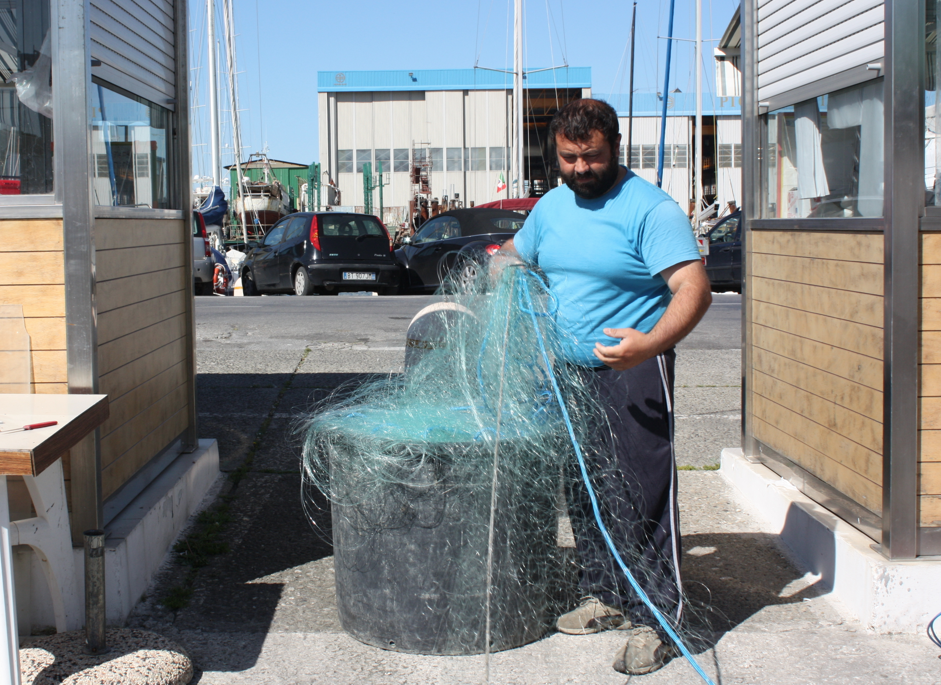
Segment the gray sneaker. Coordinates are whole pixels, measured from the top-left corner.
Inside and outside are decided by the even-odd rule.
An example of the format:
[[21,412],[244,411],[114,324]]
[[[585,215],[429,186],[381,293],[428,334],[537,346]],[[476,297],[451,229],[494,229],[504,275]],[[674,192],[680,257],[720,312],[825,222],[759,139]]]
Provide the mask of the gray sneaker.
[[557,629],[563,633],[575,635],[585,635],[613,629],[630,629],[630,623],[619,609],[605,604],[593,596],[582,597],[579,607],[563,615],[557,619]]
[[641,675],[650,673],[659,669],[675,655],[676,651],[672,645],[663,643],[655,630],[646,626],[639,626],[632,629],[631,634],[625,645],[618,653],[613,664],[614,671],[630,675]]

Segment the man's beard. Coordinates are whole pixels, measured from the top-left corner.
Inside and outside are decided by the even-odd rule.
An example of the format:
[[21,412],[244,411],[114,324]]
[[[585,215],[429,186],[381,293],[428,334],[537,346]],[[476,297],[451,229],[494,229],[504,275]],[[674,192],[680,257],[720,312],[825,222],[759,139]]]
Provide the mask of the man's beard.
[[610,190],[616,181],[619,171],[618,158],[612,155],[608,165],[598,173],[590,168],[587,173],[581,175],[574,172],[570,175],[560,171],[563,180],[570,189],[579,197],[590,200],[599,198]]

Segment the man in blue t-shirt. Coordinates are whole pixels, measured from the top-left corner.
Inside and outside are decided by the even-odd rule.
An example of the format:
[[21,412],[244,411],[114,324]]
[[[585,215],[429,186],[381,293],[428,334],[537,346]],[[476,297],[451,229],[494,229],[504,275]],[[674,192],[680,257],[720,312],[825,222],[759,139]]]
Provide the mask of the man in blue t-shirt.
[[[500,253],[540,266],[558,303],[558,322],[568,336],[561,355],[605,409],[589,444],[583,446],[607,527],[622,556],[659,610],[675,624],[681,620],[680,536],[677,506],[672,407],[675,345],[693,329],[711,304],[710,288],[689,221],[672,197],[618,164],[620,137],[616,112],[605,102],[583,98],[566,105],[553,119],[549,133],[555,143],[563,186],[553,189],[540,200],[515,238],[505,244]],[[675,653],[662,628],[619,571],[599,531],[576,464],[567,479],[569,508],[582,569],[580,606],[558,618],[557,627],[562,633],[585,634],[616,628],[629,632],[627,642],[615,658],[614,669],[636,676],[659,669]]]

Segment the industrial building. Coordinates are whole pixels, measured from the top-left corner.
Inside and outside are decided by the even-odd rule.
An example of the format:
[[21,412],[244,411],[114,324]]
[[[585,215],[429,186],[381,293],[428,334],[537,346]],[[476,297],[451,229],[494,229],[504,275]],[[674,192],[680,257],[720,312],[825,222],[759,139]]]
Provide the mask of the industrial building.
[[[569,67],[527,73],[524,108],[524,163],[522,192],[518,194],[511,179],[512,109],[512,75],[479,69],[398,71],[322,71],[318,73],[320,157],[324,184],[333,181],[341,191],[338,204],[362,209],[366,205],[363,172],[368,163],[374,176],[382,165],[383,221],[394,226],[407,220],[416,193],[449,205],[471,206],[520,195],[540,195],[559,183],[557,165],[549,147],[548,124],[561,106],[574,99],[592,97],[590,68]],[[703,102],[704,194],[707,202],[740,203],[741,188],[740,99],[736,97],[709,98]],[[671,93],[668,98],[663,186],[686,212],[694,195],[693,152],[695,101],[693,93]],[[658,93],[640,93],[634,97],[634,131],[631,142],[631,167],[641,176],[655,183],[660,137],[662,98]],[[629,122],[627,96],[602,96],[618,110],[622,137],[621,161],[626,165]],[[372,200],[376,212],[379,206],[377,188]]]

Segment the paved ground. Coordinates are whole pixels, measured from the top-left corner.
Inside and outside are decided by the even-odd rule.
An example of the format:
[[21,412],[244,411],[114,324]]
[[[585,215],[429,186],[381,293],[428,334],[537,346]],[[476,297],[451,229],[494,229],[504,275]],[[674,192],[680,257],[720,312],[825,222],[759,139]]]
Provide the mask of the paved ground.
[[[205,524],[218,529],[223,546],[191,568],[173,558],[128,623],[160,633],[189,648],[199,669],[194,683],[208,684],[373,683],[487,683],[484,657],[430,657],[379,650],[357,642],[341,630],[335,607],[331,547],[314,533],[299,504],[298,441],[292,430],[311,401],[322,397],[343,382],[402,369],[402,334],[411,316],[428,298],[279,298],[277,303],[199,298],[198,397],[202,436],[218,438],[225,472],[213,504],[226,506]],[[737,297],[723,296],[699,330],[678,350],[677,447],[680,463],[694,469],[680,472],[680,497],[684,534],[684,581],[705,632],[695,652],[715,683],[939,683],[938,651],[921,635],[876,636],[844,618],[814,583],[788,561],[771,530],[745,510],[718,472],[696,468],[717,463],[720,448],[738,444],[740,393]],[[490,683],[626,683],[609,665],[624,638],[613,632],[583,638],[554,634],[525,647],[496,654],[490,659]],[[689,665],[680,658],[639,683],[701,683]],[[176,593],[185,596],[186,606],[171,612],[160,601]]]

